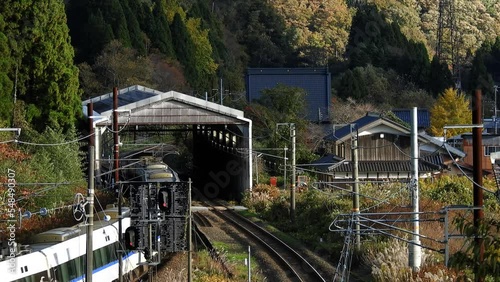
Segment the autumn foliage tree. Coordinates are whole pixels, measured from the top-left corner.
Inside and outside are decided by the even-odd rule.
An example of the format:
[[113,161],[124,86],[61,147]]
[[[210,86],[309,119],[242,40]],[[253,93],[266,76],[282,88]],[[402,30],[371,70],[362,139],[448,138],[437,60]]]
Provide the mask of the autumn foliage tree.
[[[430,111],[430,120],[431,126],[429,130],[432,135],[437,136],[442,136],[443,132],[443,127],[446,125],[453,125],[472,124],[472,115],[468,98],[463,93],[459,93],[456,89],[448,88],[439,96],[435,104]],[[446,137],[449,137],[469,131],[470,130],[458,128],[447,130]]]

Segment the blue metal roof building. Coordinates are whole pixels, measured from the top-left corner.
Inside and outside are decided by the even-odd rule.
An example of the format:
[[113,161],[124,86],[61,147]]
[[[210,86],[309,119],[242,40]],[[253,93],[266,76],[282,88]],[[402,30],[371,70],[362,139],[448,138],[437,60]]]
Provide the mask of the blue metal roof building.
[[[331,90],[331,75],[327,68],[248,68],[246,78],[247,101],[251,102],[260,97],[262,90],[276,87],[279,83],[289,86],[303,88],[307,93],[306,99],[307,103],[307,119],[311,121],[328,121]],[[321,118],[318,117],[321,112]]]

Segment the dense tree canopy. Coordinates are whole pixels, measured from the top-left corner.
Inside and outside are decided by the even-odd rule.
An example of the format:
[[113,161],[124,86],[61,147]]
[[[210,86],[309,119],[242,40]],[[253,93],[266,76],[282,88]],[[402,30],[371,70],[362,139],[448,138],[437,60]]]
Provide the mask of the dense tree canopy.
[[[350,98],[362,103],[369,101],[378,107],[408,107],[410,103],[429,106],[427,91],[435,97],[453,84],[449,66],[432,58],[436,48],[438,10],[437,1],[419,0],[367,0],[363,6],[351,7],[346,0],[268,1],[223,0],[214,2],[198,0],[185,1],[175,0],[70,0],[65,2],[72,43],[81,72],[80,79],[85,98],[107,92],[112,84],[126,86],[130,83],[142,83],[150,87],[178,87],[190,93],[202,93],[218,89],[221,78],[226,91],[240,94],[245,89],[244,72],[247,67],[289,67],[327,65],[333,70],[332,92],[344,100]],[[13,101],[14,81],[17,76],[16,98],[26,100],[27,118],[34,122],[46,124],[60,122],[62,115],[76,116],[71,109],[77,111],[78,91],[77,71],[72,64],[73,52],[70,48],[54,46],[68,46],[70,38],[57,35],[67,32],[65,17],[58,17],[63,7],[62,1],[52,0],[45,3],[38,1],[5,1],[0,5],[5,24],[0,24],[0,51],[6,76],[0,75],[3,90],[0,99],[6,102],[1,114],[6,120],[10,115],[9,101]],[[461,83],[467,91],[481,84],[487,96],[492,96],[493,73],[497,72],[497,58],[494,40],[500,31],[499,1],[455,0],[460,62],[472,66],[461,73],[468,81]],[[110,43],[114,40],[120,43],[115,53],[110,52]],[[54,84],[39,81],[41,73]],[[47,103],[50,107],[38,108],[38,103]],[[57,71],[60,77],[45,75]],[[159,67],[168,72],[157,72]],[[58,65],[55,61],[66,62]],[[32,52],[34,56],[24,56]]]
[[350,30],[354,10],[348,7],[345,0],[332,0],[322,1],[316,0],[302,1],[272,0],[271,2],[275,8],[283,17],[288,28],[295,30],[297,41],[293,47],[299,51],[301,56],[313,66],[321,66],[327,63],[329,58],[338,58],[344,53]]
[[108,43],[92,65],[86,63],[82,63],[78,66],[80,69],[80,81],[84,99],[111,92],[113,87],[120,87],[138,84],[147,86],[162,91],[174,90],[184,92],[188,89],[186,81],[182,72],[182,68],[178,63],[167,58],[163,54],[152,53],[147,56],[138,56],[138,51],[130,47],[123,46],[121,42],[115,40]]
[[0,12],[4,17],[6,24],[4,32],[8,40],[13,62],[9,71],[10,80],[16,80],[17,98],[26,101],[26,118],[42,131],[47,125],[68,128],[74,124],[81,111],[80,99],[78,87],[78,70],[73,63],[74,53],[70,41],[63,1],[58,0],[49,1],[3,1],[0,5]]
[[0,103],[2,106],[0,109],[0,127],[10,126],[10,122],[12,118],[13,98],[13,81],[9,77],[9,71],[13,62],[10,51],[8,43],[8,38],[4,33],[5,23],[1,14],[0,15]]
[[[495,101],[494,85],[500,83],[500,37],[497,37],[495,41],[489,42],[485,42],[475,54],[472,64],[468,90],[471,92],[477,89],[481,89],[484,96],[491,101]],[[489,115],[490,113],[486,113],[486,108],[484,113]]]
[[293,123],[296,129],[297,159],[304,161],[311,161],[312,154],[311,153],[323,136],[322,131],[318,130],[317,126],[308,122],[303,118],[307,109],[306,98],[307,92],[301,88],[279,84],[275,87],[261,90],[261,96],[256,102],[249,105],[245,108],[246,115],[253,120],[255,128],[254,133],[255,147],[273,148],[275,147],[279,148],[290,147],[290,129],[289,125]]

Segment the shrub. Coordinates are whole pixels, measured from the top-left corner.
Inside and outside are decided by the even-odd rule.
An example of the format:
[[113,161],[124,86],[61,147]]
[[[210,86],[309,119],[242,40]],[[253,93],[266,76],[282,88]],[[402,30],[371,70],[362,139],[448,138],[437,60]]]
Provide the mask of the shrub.
[[430,261],[430,255],[424,250],[422,250],[422,267],[420,272],[416,273],[408,266],[408,244],[402,241],[394,239],[390,239],[377,244],[364,244],[364,250],[362,254],[362,262],[371,269],[371,273],[374,281],[385,282],[413,282],[428,281],[451,282],[456,281],[456,276],[445,269],[437,269],[434,273],[426,271],[426,267]]

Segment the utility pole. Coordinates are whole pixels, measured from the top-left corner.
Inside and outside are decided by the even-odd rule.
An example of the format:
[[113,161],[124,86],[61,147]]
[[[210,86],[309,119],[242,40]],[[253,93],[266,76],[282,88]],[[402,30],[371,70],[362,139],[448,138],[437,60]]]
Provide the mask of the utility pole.
[[[284,125],[289,126],[290,131],[290,135],[292,143],[292,182],[290,190],[290,215],[292,223],[295,219],[295,187],[296,185],[295,180],[296,168],[295,170],[296,162],[296,157],[295,159],[296,151],[295,153],[296,147],[296,137],[295,124],[293,123],[277,123],[277,127],[281,126],[279,125]],[[286,190],[286,169],[287,171],[286,162],[286,152],[288,148],[286,146],[285,149],[285,159],[284,157],[285,164],[285,168],[284,187]]]
[[223,105],[223,87],[222,82],[223,84],[222,76],[220,79],[220,104]]
[[191,207],[192,203],[191,194],[191,183],[192,185],[191,179],[189,179],[188,186],[188,243],[188,282],[192,282],[192,211]]
[[248,270],[248,282],[251,282],[251,249],[249,245],[248,247],[248,264],[247,262]]
[[494,108],[494,120],[493,120],[495,128],[494,133],[497,134],[497,97],[498,85],[494,85],[494,99],[495,103]]
[[412,240],[409,246],[409,265],[414,271],[418,271],[421,265],[421,252],[419,232],[419,186],[418,181],[419,177],[418,164],[419,151],[418,144],[418,130],[417,107],[414,107],[412,111],[411,120],[411,154],[412,174],[411,185],[412,201],[413,215],[412,213],[413,231]]
[[258,155],[256,155],[255,162],[255,166],[256,172],[255,170],[256,176],[256,183],[258,186],[259,182],[259,178],[258,165]]
[[296,178],[296,137],[295,124],[291,123],[293,124],[290,124],[290,132],[292,139],[292,179],[291,192],[290,190],[291,196],[291,218],[292,222],[295,222],[295,198]]
[[[484,258],[484,243],[479,233],[480,227],[483,221],[484,214],[483,213],[483,192],[482,187],[483,183],[482,162],[483,151],[482,148],[482,128],[477,127],[473,129],[473,182],[474,180],[473,189],[473,194],[474,214],[473,219],[476,248],[478,257],[476,259],[476,263],[474,267],[475,281],[480,282],[484,281],[484,277],[482,277],[479,271],[479,267],[482,265]],[[472,120],[473,124],[478,124],[482,123],[481,116],[482,94],[480,89],[475,91],[472,115]]]
[[287,177],[287,172],[286,174],[287,168],[287,157],[286,153],[288,149],[286,146],[284,149],[284,185],[284,189],[286,189]]
[[91,118],[93,111],[93,103],[89,103],[87,106],[88,111],[90,128],[89,145],[89,155],[88,178],[88,213],[86,251],[86,282],[92,282],[93,260],[93,220],[94,198],[94,173],[95,155],[95,151],[94,146],[95,146],[93,118]]
[[352,197],[353,203],[353,207],[352,211],[354,215],[355,225],[355,246],[357,251],[361,250],[360,236],[359,213],[360,213],[359,206],[359,174],[358,145],[358,141],[357,128],[355,132],[354,131],[355,124],[351,124],[351,130],[352,142],[351,147],[353,166],[353,193]]

